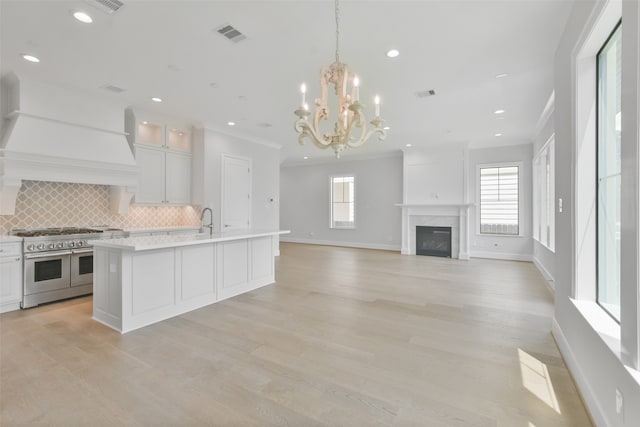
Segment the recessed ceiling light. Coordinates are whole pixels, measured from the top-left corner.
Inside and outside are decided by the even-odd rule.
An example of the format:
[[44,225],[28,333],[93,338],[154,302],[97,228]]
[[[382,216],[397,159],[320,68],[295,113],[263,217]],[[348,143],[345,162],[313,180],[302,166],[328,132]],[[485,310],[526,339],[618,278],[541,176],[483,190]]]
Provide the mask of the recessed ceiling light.
[[394,58],[398,56],[399,55],[399,51],[395,49],[391,49],[385,54],[390,58]]
[[158,102],[159,103],[163,101],[161,98],[157,97],[152,97],[151,100],[155,102]]
[[304,157],[302,158],[306,160],[310,158],[308,156],[304,156]]
[[495,136],[498,137],[502,136],[502,133],[496,133]]
[[235,126],[235,122],[229,121],[227,124],[230,126]]
[[391,129],[390,126],[386,126],[382,128],[385,130],[390,130]]
[[497,110],[493,113],[496,114],[502,114],[506,111],[501,109],[500,109],[498,110]]
[[408,147],[412,147],[412,144],[407,144],[404,146]]
[[494,77],[496,78],[502,78],[508,76],[508,74],[506,73],[501,73],[503,74],[499,74]]
[[80,11],[78,11],[73,14],[74,18],[81,22],[86,23],[92,23],[93,19],[87,13]]
[[31,62],[36,63],[40,62],[40,59],[32,55],[27,54],[23,54],[22,57],[27,61]]

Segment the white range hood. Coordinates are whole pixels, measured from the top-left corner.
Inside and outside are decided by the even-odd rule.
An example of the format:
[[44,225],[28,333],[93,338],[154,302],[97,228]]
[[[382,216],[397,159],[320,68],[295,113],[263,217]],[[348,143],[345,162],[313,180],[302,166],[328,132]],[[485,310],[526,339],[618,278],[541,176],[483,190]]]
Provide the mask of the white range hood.
[[138,179],[136,163],[124,132],[120,130],[124,128],[124,108],[82,94],[23,80],[12,74],[4,77],[2,81],[4,119],[0,149],[0,214],[14,214],[16,198],[23,180],[31,180],[76,183],[108,185],[112,186],[112,207],[116,212],[125,213],[136,188]]

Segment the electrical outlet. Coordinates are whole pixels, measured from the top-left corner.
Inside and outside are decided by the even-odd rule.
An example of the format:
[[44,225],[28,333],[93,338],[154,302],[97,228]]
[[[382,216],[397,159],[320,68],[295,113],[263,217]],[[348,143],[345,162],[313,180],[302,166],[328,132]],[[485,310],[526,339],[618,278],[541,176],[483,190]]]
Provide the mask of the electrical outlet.
[[622,393],[619,389],[616,389],[616,412],[622,422],[624,419],[623,415],[624,413],[624,401]]

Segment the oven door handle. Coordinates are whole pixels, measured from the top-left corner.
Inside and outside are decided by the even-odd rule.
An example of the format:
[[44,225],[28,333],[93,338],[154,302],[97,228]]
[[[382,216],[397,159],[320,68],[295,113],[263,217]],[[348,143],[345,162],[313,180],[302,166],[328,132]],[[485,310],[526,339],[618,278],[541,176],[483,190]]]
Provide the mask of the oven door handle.
[[75,255],[76,254],[81,254],[92,253],[93,251],[93,249],[87,249],[83,250],[72,250],[72,252],[71,253]]
[[71,251],[61,251],[59,252],[47,252],[36,254],[25,254],[25,259],[29,259],[46,258],[61,256],[73,254],[72,253]]

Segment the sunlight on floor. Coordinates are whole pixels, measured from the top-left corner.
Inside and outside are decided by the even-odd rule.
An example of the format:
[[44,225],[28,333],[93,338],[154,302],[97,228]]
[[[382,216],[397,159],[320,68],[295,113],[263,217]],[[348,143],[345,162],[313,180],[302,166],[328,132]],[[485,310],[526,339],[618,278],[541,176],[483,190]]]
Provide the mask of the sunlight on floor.
[[[523,386],[559,414],[561,414],[559,406],[548,371],[547,366],[531,355],[521,349],[518,349]],[[531,427],[533,425],[529,423]]]

